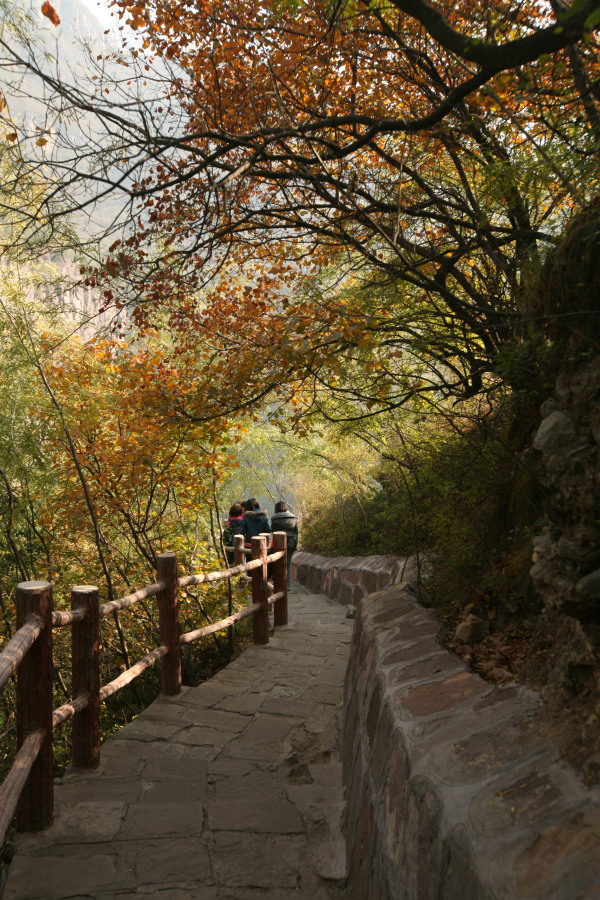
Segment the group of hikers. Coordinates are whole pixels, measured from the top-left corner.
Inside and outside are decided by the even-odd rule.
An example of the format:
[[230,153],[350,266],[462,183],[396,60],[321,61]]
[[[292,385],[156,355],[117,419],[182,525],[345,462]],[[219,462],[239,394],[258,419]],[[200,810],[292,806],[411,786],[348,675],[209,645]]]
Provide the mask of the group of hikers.
[[[298,519],[289,509],[288,505],[283,501],[276,502],[273,515],[270,520],[265,510],[261,509],[260,503],[253,497],[245,501],[233,503],[229,511],[229,517],[226,521],[223,534],[224,542],[227,547],[232,547],[234,538],[238,534],[243,535],[245,547],[251,547],[251,537],[270,532],[285,532],[287,536],[287,557],[288,587],[291,579],[291,558],[298,545]],[[227,552],[229,564],[234,565],[234,553],[230,548]]]

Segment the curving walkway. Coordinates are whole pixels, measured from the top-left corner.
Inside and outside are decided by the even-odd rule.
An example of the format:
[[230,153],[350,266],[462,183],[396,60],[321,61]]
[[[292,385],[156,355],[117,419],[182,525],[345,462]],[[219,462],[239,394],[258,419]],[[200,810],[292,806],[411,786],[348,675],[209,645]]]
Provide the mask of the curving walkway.
[[233,900],[328,900],[342,898],[346,864],[340,825],[343,797],[338,747],[338,721],[352,625],[339,604],[294,585],[290,594],[290,626],[278,629],[268,646],[252,646],[212,679],[173,698],[161,698],[103,746],[101,768],[95,773],[71,773],[57,790],[57,813],[54,825],[43,833],[21,837],[2,900]]

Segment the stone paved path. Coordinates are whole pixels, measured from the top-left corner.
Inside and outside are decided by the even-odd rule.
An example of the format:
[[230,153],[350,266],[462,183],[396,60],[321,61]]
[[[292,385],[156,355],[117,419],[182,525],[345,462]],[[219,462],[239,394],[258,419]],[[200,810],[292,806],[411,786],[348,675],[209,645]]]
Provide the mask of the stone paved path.
[[343,806],[337,727],[352,624],[339,604],[295,586],[290,595],[290,626],[278,630],[267,647],[252,646],[213,679],[174,698],[161,698],[103,746],[99,772],[68,775],[57,791],[56,824],[42,834],[23,837],[10,869],[3,900],[244,900],[323,900],[344,897],[345,853],[339,825]]

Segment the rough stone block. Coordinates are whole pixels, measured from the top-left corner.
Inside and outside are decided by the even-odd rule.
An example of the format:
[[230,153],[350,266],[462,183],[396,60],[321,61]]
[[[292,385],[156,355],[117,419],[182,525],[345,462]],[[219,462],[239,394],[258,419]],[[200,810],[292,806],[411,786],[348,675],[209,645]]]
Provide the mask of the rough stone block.
[[589,900],[597,897],[600,884],[600,857],[597,850],[600,845],[600,834],[598,814],[587,816],[580,811],[574,815],[551,823],[542,831],[516,861],[515,870],[518,888],[523,897],[547,898],[551,900],[570,900],[582,898]]
[[414,660],[434,657],[446,652],[442,650],[440,643],[435,637],[429,637],[416,642],[409,641],[394,647],[389,647],[381,656],[382,665],[388,666],[398,663],[408,663]]
[[484,889],[479,878],[472,850],[467,836],[465,827],[461,825],[456,827],[449,835],[445,843],[443,861],[440,874],[440,881],[441,887],[440,900],[489,900],[490,896],[488,891]]
[[354,585],[358,584],[361,578],[361,573],[359,569],[353,569],[346,568],[341,571],[342,578],[350,585]]
[[360,809],[356,824],[349,856],[349,869],[348,880],[351,887],[352,895],[357,898],[368,898],[368,888],[371,878],[372,845],[375,835],[373,824],[374,819],[370,793],[366,786],[362,793]]
[[395,667],[388,672],[389,683],[407,685],[412,682],[436,680],[448,675],[466,671],[466,667],[462,660],[447,653],[439,653],[433,657],[400,667]]
[[406,873],[407,892],[409,896],[416,898],[423,897],[438,897],[442,856],[442,826],[444,806],[439,791],[427,778],[412,778],[408,786],[406,812],[403,823],[404,834],[402,866]]
[[395,583],[394,574],[394,570],[390,571],[379,571],[377,574],[376,590],[381,590],[390,585]]
[[371,745],[371,755],[370,764],[375,792],[379,790],[390,756],[390,750],[398,740],[403,742],[402,734],[394,733],[394,717],[389,704],[383,703],[374,738]]
[[[462,784],[481,781],[492,776],[498,777],[505,772],[514,772],[516,766],[521,766],[529,760],[537,761],[541,764],[543,760],[547,761],[552,749],[533,734],[528,734],[526,730],[513,723],[496,719],[492,727],[469,734],[470,725],[463,720],[457,721],[452,729],[453,735],[448,742],[436,747],[429,755],[428,768],[439,780],[449,784]],[[442,741],[438,736],[438,744]]]
[[407,798],[407,787],[410,776],[410,761],[407,748],[403,742],[397,741],[391,745],[384,789],[381,794],[381,804],[383,820],[382,829],[385,838],[386,856],[391,870],[398,871],[402,865],[404,857],[403,838],[406,820]]
[[375,592],[378,588],[378,573],[375,571],[363,570],[361,580],[361,584],[367,594]]
[[478,677],[468,672],[458,673],[441,680],[409,687],[402,687],[396,692],[395,699],[398,707],[413,717],[421,717],[428,716],[444,711],[452,711],[471,698],[484,693],[488,690],[487,685]]

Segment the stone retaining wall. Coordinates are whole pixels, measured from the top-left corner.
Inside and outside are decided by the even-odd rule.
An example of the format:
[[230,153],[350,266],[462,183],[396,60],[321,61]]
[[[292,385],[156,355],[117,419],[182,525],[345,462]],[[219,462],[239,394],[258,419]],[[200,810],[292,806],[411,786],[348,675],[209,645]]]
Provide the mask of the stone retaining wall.
[[[421,606],[406,582],[381,589],[358,604],[346,687],[342,745],[347,799],[346,816],[350,900],[599,900],[600,888],[600,789],[587,787],[575,771],[562,762],[552,742],[537,729],[538,695],[520,685],[496,686],[483,681],[439,644],[440,627],[434,612]],[[359,593],[348,585],[365,587],[364,573],[397,572],[391,563],[379,567],[370,557],[363,573],[359,560],[330,560],[297,553],[297,579],[344,602],[356,602]]]
[[408,581],[416,577],[414,560],[393,556],[345,557],[330,558],[299,551],[294,554],[292,565],[292,577],[315,593],[322,593],[344,605],[355,605],[365,596],[383,588],[404,581]]

